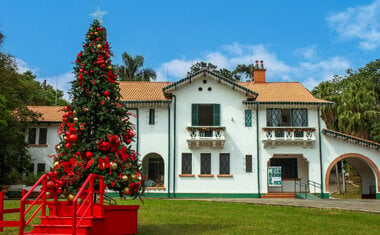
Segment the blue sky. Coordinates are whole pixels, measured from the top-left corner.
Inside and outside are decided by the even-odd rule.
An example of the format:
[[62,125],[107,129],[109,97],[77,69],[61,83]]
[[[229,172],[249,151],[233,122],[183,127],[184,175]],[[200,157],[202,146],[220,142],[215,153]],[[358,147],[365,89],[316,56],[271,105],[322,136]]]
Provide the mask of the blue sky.
[[59,1],[44,0],[26,1],[2,1],[0,12],[0,30],[6,37],[1,50],[16,56],[20,71],[32,70],[39,80],[46,79],[51,84],[65,90],[69,90],[68,82],[74,78],[71,72],[76,55],[81,49],[84,36],[92,20],[90,14],[99,7],[108,13],[104,18],[104,24],[108,31],[108,38],[114,54],[113,63],[121,64],[121,54],[125,51],[133,55],[140,54],[145,57],[145,67],[151,67],[157,72],[159,81],[169,80],[173,81],[184,77],[190,66],[200,60],[209,61],[221,67],[232,69],[239,63],[250,63],[256,60],[264,60],[268,81],[301,81],[309,90],[323,80],[331,79],[334,74],[344,75],[346,68],[356,69],[380,57],[380,0],[346,1],[303,1],[299,0],[285,1],[278,0],[244,1],[145,1],[97,0],[77,1],[73,0]]

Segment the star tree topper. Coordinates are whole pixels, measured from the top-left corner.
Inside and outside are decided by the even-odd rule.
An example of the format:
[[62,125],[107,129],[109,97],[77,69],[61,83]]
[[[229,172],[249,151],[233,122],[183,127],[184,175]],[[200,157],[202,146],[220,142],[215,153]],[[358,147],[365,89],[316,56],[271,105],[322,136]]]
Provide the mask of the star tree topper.
[[107,11],[101,11],[100,7],[97,7],[97,10],[93,13],[90,14],[93,18],[97,20],[102,24],[103,22],[103,18],[107,13]]

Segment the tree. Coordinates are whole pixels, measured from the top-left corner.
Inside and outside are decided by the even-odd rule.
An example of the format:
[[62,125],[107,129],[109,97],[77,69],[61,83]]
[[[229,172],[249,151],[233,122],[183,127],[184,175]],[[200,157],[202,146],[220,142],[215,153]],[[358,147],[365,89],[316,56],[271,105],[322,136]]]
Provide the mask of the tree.
[[326,121],[327,127],[342,132],[375,141],[380,142],[380,104],[379,100],[380,94],[380,59],[367,64],[364,68],[361,68],[357,71],[347,70],[347,76],[342,77],[334,76],[333,80],[320,83],[312,92],[317,98],[329,100],[334,102],[334,106],[330,107],[325,107],[322,111],[322,118]]
[[236,68],[232,71],[229,70],[225,68],[218,68],[216,65],[202,61],[191,66],[190,71],[187,72],[188,75],[195,73],[203,69],[208,69],[208,70],[218,74],[228,79],[236,81],[240,81],[243,77],[247,81],[252,81],[253,79],[253,64],[248,65],[242,64],[238,64]]
[[126,52],[125,51],[122,55],[122,59],[124,63],[124,65],[118,66],[118,80],[123,81],[148,81],[155,80],[156,78],[156,74],[154,70],[150,68],[147,68],[143,69],[144,61],[144,57],[140,55],[135,55],[137,56],[133,57]]
[[[19,179],[17,174],[20,174],[26,171],[30,165],[30,157],[27,152],[27,145],[25,141],[25,131],[24,127],[27,122],[36,117],[33,113],[28,110],[23,102],[23,99],[28,93],[27,87],[24,83],[23,76],[17,73],[17,68],[12,56],[8,54],[5,54],[0,51],[0,87],[5,88],[0,90],[0,171],[0,185],[7,185],[15,183]],[[0,32],[0,47],[4,36]]]
[[49,174],[49,179],[57,185],[57,193],[67,195],[69,201],[75,195],[90,173],[102,175],[108,188],[133,197],[140,196],[144,190],[143,180],[141,176],[141,167],[135,151],[131,149],[131,143],[135,134],[129,121],[128,112],[124,104],[122,103],[118,85],[115,81],[116,76],[115,69],[111,63],[111,54],[106,36],[106,30],[96,19],[91,25],[86,36],[86,40],[83,46],[83,50],[78,54],[74,71],[77,79],[72,82],[71,93],[73,97],[71,105],[64,108],[65,113],[59,129],[60,142],[56,147],[57,155],[53,156],[54,160],[53,168]]

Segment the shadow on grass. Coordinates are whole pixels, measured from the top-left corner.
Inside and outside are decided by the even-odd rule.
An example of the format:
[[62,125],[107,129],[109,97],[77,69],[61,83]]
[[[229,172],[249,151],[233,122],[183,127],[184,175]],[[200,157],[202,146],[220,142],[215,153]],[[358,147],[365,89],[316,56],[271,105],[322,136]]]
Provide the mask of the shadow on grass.
[[150,224],[148,225],[139,225],[138,228],[138,234],[201,234],[199,233],[209,234],[226,229],[234,227],[233,225],[208,224]]

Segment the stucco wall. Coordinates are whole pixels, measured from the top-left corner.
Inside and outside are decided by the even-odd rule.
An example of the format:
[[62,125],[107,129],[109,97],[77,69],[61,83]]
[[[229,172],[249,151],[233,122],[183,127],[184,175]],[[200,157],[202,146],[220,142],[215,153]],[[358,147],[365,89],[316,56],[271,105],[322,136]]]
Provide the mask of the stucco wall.
[[[37,142],[36,140],[37,145],[29,145],[28,149],[29,153],[31,156],[32,161],[34,164],[34,173],[37,173],[37,164],[40,163],[44,163],[45,165],[45,170],[48,171],[52,166],[52,160],[53,159],[48,156],[56,154],[55,149],[55,145],[58,144],[59,140],[57,132],[59,124],[60,123],[41,123],[38,125],[33,125],[29,127],[32,128],[36,128],[37,130],[36,136]],[[41,128],[47,128],[47,144],[45,145],[38,145],[39,129]]]

